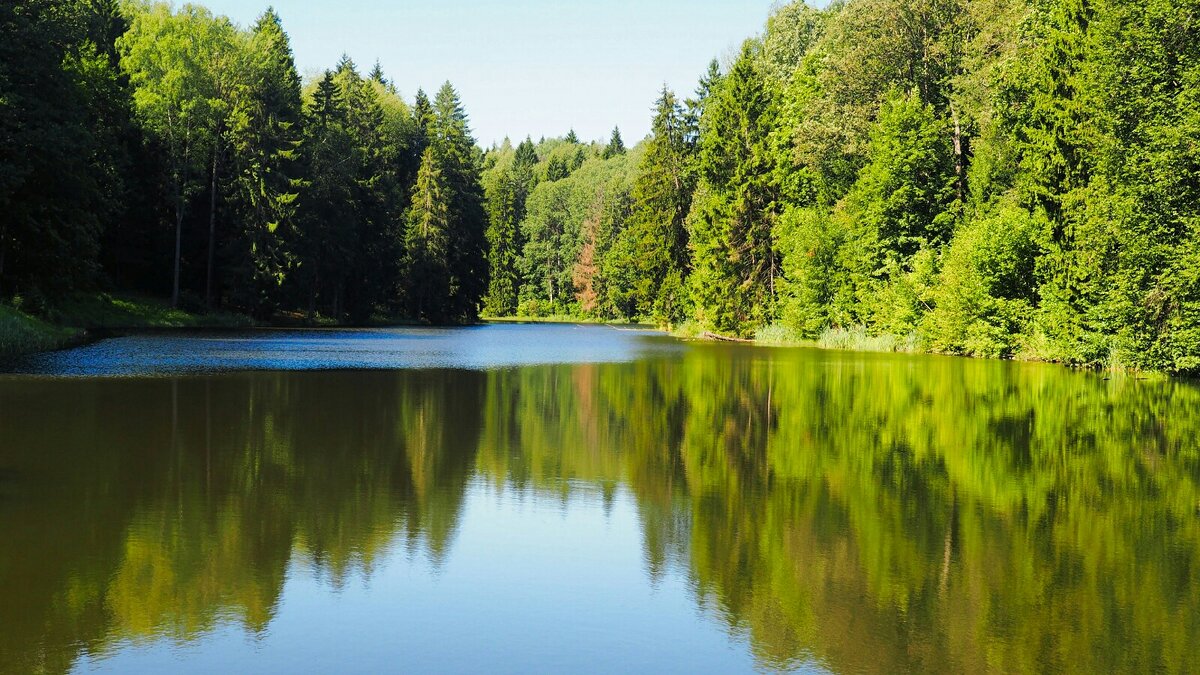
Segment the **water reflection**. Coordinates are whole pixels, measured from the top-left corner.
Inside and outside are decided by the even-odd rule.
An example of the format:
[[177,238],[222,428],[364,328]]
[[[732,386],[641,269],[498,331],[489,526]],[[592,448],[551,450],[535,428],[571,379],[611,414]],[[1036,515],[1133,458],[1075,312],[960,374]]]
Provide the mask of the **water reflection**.
[[1103,379],[1042,366],[956,360],[699,346],[678,355],[611,364],[532,366],[502,370],[256,373],[170,379],[0,381],[0,577],[6,604],[0,616],[0,672],[67,671],[82,656],[163,638],[198,641],[232,619],[248,634],[265,633],[280,611],[289,565],[301,560],[337,589],[355,572],[368,576],[397,547],[437,565],[454,557],[464,501],[470,493],[529,494],[606,510],[620,492],[633,501],[640,525],[645,572],[652,581],[686,578],[699,605],[736,640],[744,634],[760,667],[782,670],[813,662],[839,672],[1185,671],[1200,660],[1200,446],[1200,392],[1188,385]]

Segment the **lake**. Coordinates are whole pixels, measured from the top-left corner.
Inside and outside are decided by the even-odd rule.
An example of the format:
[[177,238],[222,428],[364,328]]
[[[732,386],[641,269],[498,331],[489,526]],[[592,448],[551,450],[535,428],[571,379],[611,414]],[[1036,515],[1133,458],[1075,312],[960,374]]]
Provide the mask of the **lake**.
[[139,335],[4,364],[0,393],[0,672],[755,672],[1186,672],[1200,665],[1200,389],[1188,383],[1114,378],[1038,364],[681,342],[655,333],[598,326],[494,325],[456,330],[274,331]]

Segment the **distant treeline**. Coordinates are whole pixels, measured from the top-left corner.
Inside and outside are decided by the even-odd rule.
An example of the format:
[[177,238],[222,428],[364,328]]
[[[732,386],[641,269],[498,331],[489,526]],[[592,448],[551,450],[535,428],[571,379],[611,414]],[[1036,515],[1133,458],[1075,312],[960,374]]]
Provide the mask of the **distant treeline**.
[[456,91],[447,83],[432,101],[419,91],[411,105],[402,100],[378,68],[365,77],[348,58],[304,87],[279,17],[270,9],[247,31],[199,6],[108,0],[18,0],[0,5],[0,281],[0,295],[34,311],[63,294],[100,287],[172,295],[177,305],[232,308],[264,318],[285,309],[351,322],[401,315],[439,323],[474,320],[486,282],[486,221],[480,177],[481,158]]
[[303,87],[278,17],[270,10],[248,31],[197,7],[93,0],[20,0],[0,6],[0,293],[33,306],[55,294],[96,285],[175,294],[186,304],[215,306],[265,316],[284,310],[348,321],[405,316],[432,322],[468,321],[478,314],[643,319],[736,335],[796,339],[848,336],[949,353],[1023,357],[1189,373],[1200,372],[1200,4],[1200,0],[847,0],[820,11],[796,2],[775,8],[762,35],[749,41],[723,65],[714,61],[692,97],[661,91],[650,136],[628,149],[616,130],[609,142],[583,143],[574,135],[477,149],[453,88],[407,104],[378,69],[363,77],[349,60]]
[[637,317],[734,334],[809,339],[848,334],[941,352],[1050,359],[1077,364],[1127,366],[1179,373],[1200,372],[1200,2],[1194,0],[849,0],[820,11],[796,2],[775,9],[761,37],[749,40],[724,67],[715,62],[688,101],[662,91],[649,138],[627,154],[557,140],[489,151],[484,179],[490,208],[491,282],[485,309],[495,314]]

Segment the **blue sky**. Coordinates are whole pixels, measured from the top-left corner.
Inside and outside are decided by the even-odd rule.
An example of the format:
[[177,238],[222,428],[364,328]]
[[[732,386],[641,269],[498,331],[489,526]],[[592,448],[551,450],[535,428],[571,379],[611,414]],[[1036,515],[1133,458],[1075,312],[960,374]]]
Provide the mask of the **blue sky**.
[[573,126],[583,139],[606,139],[615,124],[631,144],[648,132],[653,101],[664,82],[681,94],[690,94],[711,58],[728,56],[745,38],[762,32],[772,0],[402,0],[200,0],[202,4],[248,27],[268,4],[275,5],[291,38],[300,72],[310,74],[333,66],[342,53],[348,53],[365,73],[378,58],[388,76],[408,100],[420,86],[432,94],[448,78],[463,97],[477,140],[485,146],[499,139],[563,135]]

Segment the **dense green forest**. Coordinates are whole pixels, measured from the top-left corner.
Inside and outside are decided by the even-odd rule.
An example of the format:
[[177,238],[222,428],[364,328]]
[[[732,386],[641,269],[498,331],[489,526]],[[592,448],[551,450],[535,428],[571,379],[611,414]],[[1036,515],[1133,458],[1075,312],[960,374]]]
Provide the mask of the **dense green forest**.
[[175,306],[231,309],[267,319],[282,309],[358,324],[377,316],[405,316],[433,322],[473,321],[486,284],[485,215],[480,177],[481,157],[456,90],[448,83],[431,99],[420,91],[412,102],[403,101],[378,67],[365,76],[348,57],[307,85],[301,82],[281,19],[269,9],[247,30],[198,6],[110,0],[21,0],[0,6],[0,276],[1,294],[35,313],[66,293],[102,288],[171,296]]
[[525,146],[490,151],[484,179],[491,205],[492,286],[486,300],[489,312],[648,319],[738,335],[914,349],[1195,373],[1200,370],[1200,40],[1195,1],[1165,0],[1146,4],[1098,0],[848,0],[820,10],[795,2],[775,9],[762,36],[749,41],[724,65],[715,61],[690,99],[664,89],[655,110],[652,135],[627,155],[593,146],[573,155],[557,141],[537,145],[538,164]]
[[404,102],[378,67],[365,77],[348,58],[307,86],[297,76],[286,34],[273,11],[244,31],[198,7],[94,0],[17,0],[0,9],[0,293],[33,308],[66,291],[100,286],[174,295],[176,302],[270,317],[282,310],[352,322],[400,316],[438,323],[468,321],[479,315],[643,320],[739,336],[1048,360],[1195,374],[1200,368],[1200,38],[1196,0],[846,0],[818,10],[798,1],[774,8],[762,33],[702,74],[694,93],[660,92],[649,137],[627,146],[618,129],[605,141],[582,142],[575,135],[477,148],[454,89]]

